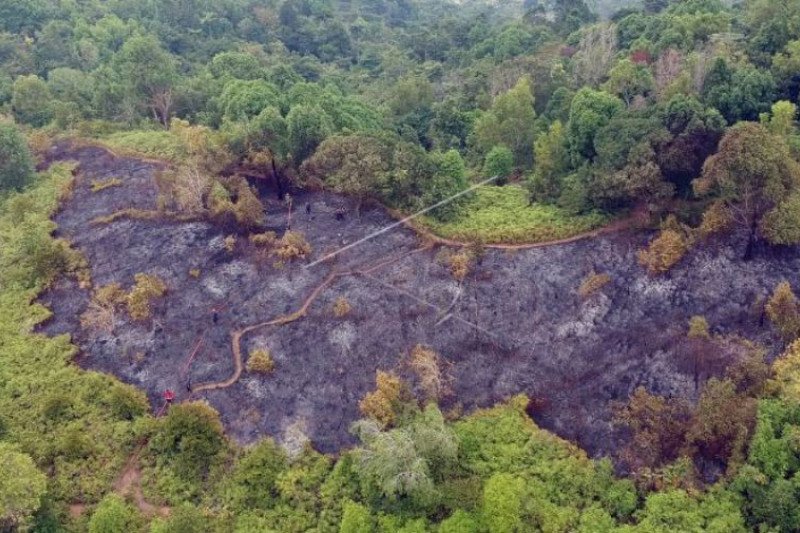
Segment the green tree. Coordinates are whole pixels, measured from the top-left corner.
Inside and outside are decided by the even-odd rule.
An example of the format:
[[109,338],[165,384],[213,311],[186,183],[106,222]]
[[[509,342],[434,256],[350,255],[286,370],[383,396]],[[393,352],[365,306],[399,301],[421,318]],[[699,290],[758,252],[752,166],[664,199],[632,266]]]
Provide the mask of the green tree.
[[701,497],[692,497],[682,490],[669,490],[651,493],[646,500],[644,509],[640,513],[639,530],[649,532],[686,531],[712,531],[736,533],[743,533],[747,531],[736,500],[732,493],[717,489]]
[[233,51],[227,51],[215,55],[209,65],[209,69],[213,76],[217,78],[230,78],[242,80],[253,80],[263,77],[264,73],[263,69],[258,59],[253,55],[248,53]]
[[113,67],[119,78],[126,97],[133,107],[151,112],[153,119],[168,128],[177,96],[176,86],[178,82],[177,59],[163,48],[156,38],[151,36],[138,36],[130,38],[114,56]]
[[[433,174],[430,179],[423,182],[422,195],[422,203],[426,206],[431,206],[448,199],[468,189],[469,185],[466,175],[465,164],[458,150],[452,149],[446,152],[433,152],[430,157],[434,168]],[[466,196],[461,196],[432,211],[433,216],[442,220],[455,216],[459,209],[467,200]]]
[[609,78],[605,85],[606,90],[620,97],[629,107],[633,102],[635,97],[640,96],[645,97],[654,89],[654,80],[650,70],[646,65],[635,63],[630,58],[625,58],[620,61],[613,67],[609,73]]
[[[707,160],[701,177],[694,182],[694,189],[698,195],[713,195],[722,201],[739,224],[751,230],[747,254],[748,258],[762,217],[772,212],[771,217],[776,216],[774,210],[800,189],[800,164],[792,159],[785,141],[769,132],[763,125],[752,123],[741,123],[729,129],[721,141],[718,152]],[[768,222],[764,236],[768,239],[780,240],[768,229],[778,224],[773,218],[766,218]],[[800,213],[791,211],[784,214],[794,217]]]
[[316,179],[328,184],[337,192],[353,195],[357,198],[359,208],[363,201],[379,192],[378,186],[391,164],[391,147],[378,138],[367,135],[351,135],[349,136],[334,136],[324,140],[312,157],[306,160],[301,167],[301,172],[306,179]]
[[795,121],[797,117],[797,106],[789,101],[779,101],[772,105],[771,113],[761,115],[761,121],[769,130],[773,134],[787,138],[791,135],[796,132],[796,128]]
[[561,194],[561,181],[569,167],[569,161],[566,138],[564,128],[560,121],[555,121],[550,127],[547,133],[538,137],[534,145],[535,159],[536,163],[534,172],[528,183],[532,200],[543,202],[554,202]]
[[800,39],[787,43],[785,49],[778,53],[773,58],[773,70],[781,92],[784,97],[790,100],[796,100],[800,95],[800,67]]
[[176,474],[187,480],[197,480],[206,474],[224,447],[223,429],[217,412],[207,404],[202,402],[192,402],[172,406],[167,416],[160,421],[158,429],[149,442],[149,448],[158,460],[174,470]]
[[494,475],[485,483],[483,494],[483,506],[482,510],[484,521],[490,533],[514,533],[521,530],[523,523],[522,515],[524,503],[524,484],[523,480],[507,473],[499,473]]
[[227,120],[240,121],[254,118],[268,108],[281,108],[282,102],[278,89],[273,85],[263,80],[247,80],[235,79],[226,84],[219,98],[218,104],[223,115]]
[[491,108],[477,119],[473,134],[477,145],[482,152],[486,153],[495,146],[502,145],[509,147],[514,154],[516,165],[528,167],[533,163],[533,155],[532,151],[535,132],[535,121],[534,98],[530,82],[527,76],[519,79],[515,86],[507,92],[498,96],[494,101]]
[[567,126],[567,139],[571,161],[575,167],[579,166],[584,162],[593,160],[596,154],[595,143],[595,135],[610,122],[611,118],[623,108],[623,103],[618,98],[603,91],[598,91],[588,88],[583,88],[577,93],[572,102],[570,110],[569,122]]
[[514,156],[510,149],[504,145],[499,145],[492,148],[485,158],[483,169],[484,176],[489,177],[498,177],[497,184],[504,184],[513,171],[514,163]]
[[358,503],[349,500],[344,503],[342,519],[339,530],[340,533],[371,533],[375,530],[374,525],[374,521],[370,514],[369,509]]
[[89,521],[88,528],[89,533],[117,533],[123,531],[135,531],[140,524],[141,520],[134,508],[128,504],[119,496],[115,494],[110,494],[103,499],[95,510]]
[[41,127],[50,122],[53,117],[52,108],[52,97],[45,81],[35,75],[19,76],[13,83],[11,106],[14,115],[18,121],[36,127]]
[[278,495],[277,481],[280,474],[288,468],[288,461],[285,453],[271,438],[266,438],[248,450],[244,456],[237,462],[228,480],[230,484],[225,493],[233,508],[241,510],[250,509],[268,510],[275,501]]
[[475,518],[465,511],[458,509],[452,515],[441,522],[438,531],[440,533],[477,533],[479,530],[478,522]]
[[30,181],[34,170],[29,148],[25,139],[18,129],[12,124],[0,122],[0,192],[23,189]]
[[315,151],[318,145],[334,131],[334,125],[329,115],[316,105],[295,105],[289,112],[286,117],[289,144],[292,157],[296,164],[300,164]]
[[190,504],[183,504],[173,508],[168,518],[164,520],[159,519],[152,522],[150,528],[149,533],[195,533],[212,529],[209,523],[212,520],[207,516],[198,508]]
[[364,420],[357,422],[354,428],[364,445],[355,450],[356,469],[362,484],[362,492],[375,501],[397,502],[406,499],[418,510],[429,510],[437,501],[439,496],[435,487],[436,478],[451,465],[457,456],[457,442],[451,429],[445,425],[442,415],[435,406],[431,405],[408,425],[382,432],[376,422]]
[[22,453],[8,443],[0,442],[0,529],[13,531],[19,528],[23,531],[31,517],[40,507],[42,498],[46,491],[46,476],[38,470],[30,457]]
[[718,110],[731,125],[742,120],[756,120],[762,112],[767,111],[773,100],[775,92],[775,81],[769,72],[760,70],[750,65],[733,68],[722,58],[718,58],[708,73],[704,85],[703,94],[705,102]]

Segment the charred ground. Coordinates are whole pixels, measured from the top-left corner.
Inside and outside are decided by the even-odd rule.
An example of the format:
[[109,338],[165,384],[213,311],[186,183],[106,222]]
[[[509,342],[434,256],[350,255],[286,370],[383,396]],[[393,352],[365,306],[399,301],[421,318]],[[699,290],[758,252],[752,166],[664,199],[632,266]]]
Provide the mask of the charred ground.
[[[166,388],[178,391],[178,400],[204,396],[219,411],[231,436],[248,443],[267,433],[290,445],[307,436],[320,451],[333,452],[354,442],[348,427],[359,416],[358,401],[374,386],[376,369],[404,372],[405,355],[418,343],[433,347],[446,361],[452,390],[442,404],[469,410],[523,392],[533,398],[531,413],[542,426],[578,443],[596,455],[613,453],[620,438],[611,424],[610,406],[641,385],[654,393],[696,399],[695,373],[686,362],[684,341],[689,317],[704,314],[716,334],[736,334],[777,347],[757,304],[782,280],[791,279],[800,268],[798,249],[763,250],[750,261],[742,261],[743,240],[735,237],[697,249],[666,277],[652,278],[637,264],[635,252],[647,241],[647,235],[621,232],[562,245],[524,250],[483,250],[463,284],[455,281],[439,247],[427,246],[410,230],[395,230],[309,269],[300,261],[278,268],[261,258],[244,237],[230,253],[223,242],[229,231],[203,221],[185,222],[123,218],[107,224],[92,224],[93,219],[127,208],[155,209],[157,193],[153,178],[161,164],[116,156],[103,149],[61,143],[50,150],[50,161],[69,159],[79,163],[73,196],[55,217],[59,236],[69,239],[89,260],[95,287],[115,282],[129,288],[137,272],[157,274],[169,289],[149,322],[118,321],[111,335],[82,330],[79,319],[91,296],[69,279],[61,279],[42,299],[54,316],[42,329],[49,334],[71,333],[82,350],[77,363],[86,368],[112,373],[146,390],[155,405]],[[292,228],[304,233],[314,250],[311,261],[393,222],[381,209],[369,209],[356,217],[347,198],[320,192],[296,192]],[[242,336],[241,351],[268,348],[277,366],[269,376],[244,373],[232,386],[198,393],[188,391],[203,383],[223,382],[235,374],[231,333],[295,312],[308,302],[308,314],[286,324],[260,327]],[[577,288],[591,272],[609,274],[611,282],[587,299]],[[270,225],[286,224],[286,206],[264,194]],[[702,379],[721,372],[739,353],[732,347],[710,364]],[[332,309],[338,297],[345,297],[353,308],[348,316],[336,319]],[[92,193],[92,180],[121,179],[121,185]],[[350,213],[341,221],[335,216],[342,208]],[[315,299],[307,298],[328,280]]]

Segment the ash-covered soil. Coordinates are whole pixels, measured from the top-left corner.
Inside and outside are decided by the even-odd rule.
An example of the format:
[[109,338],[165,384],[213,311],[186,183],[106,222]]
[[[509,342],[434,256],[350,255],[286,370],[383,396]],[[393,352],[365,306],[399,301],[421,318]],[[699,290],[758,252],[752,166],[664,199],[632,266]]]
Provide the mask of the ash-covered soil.
[[[610,424],[610,401],[623,400],[640,384],[655,393],[696,399],[695,378],[684,354],[688,318],[704,314],[716,334],[739,334],[780,350],[755,303],[785,278],[794,283],[800,267],[799,249],[761,250],[750,262],[741,260],[744,244],[734,237],[694,252],[666,277],[652,278],[636,263],[635,252],[648,240],[645,234],[619,233],[563,245],[519,251],[487,250],[461,286],[441,260],[441,247],[410,253],[422,245],[413,232],[399,228],[341,254],[336,261],[309,267],[298,261],[280,268],[258,258],[244,237],[231,254],[224,247],[225,230],[204,222],[126,220],[92,226],[91,219],[128,207],[155,208],[154,163],[115,157],[99,148],[60,145],[51,150],[51,160],[70,159],[80,162],[74,197],[57,213],[58,234],[71,240],[88,258],[96,287],[116,281],[129,288],[137,272],[155,273],[167,282],[168,292],[148,323],[135,323],[119,315],[113,334],[98,334],[80,329],[79,317],[88,304],[90,294],[65,278],[42,298],[55,315],[42,329],[49,334],[71,333],[83,352],[77,361],[84,367],[114,374],[146,390],[157,409],[164,389],[176,390],[179,400],[204,397],[218,409],[231,436],[248,443],[267,433],[292,446],[304,435],[321,451],[333,452],[354,442],[348,427],[359,416],[358,401],[374,387],[376,370],[396,370],[406,375],[405,356],[417,343],[431,346],[446,359],[452,392],[443,402],[446,407],[476,408],[523,392],[535,399],[532,415],[542,426],[578,443],[595,455],[612,453],[621,437]],[[295,193],[292,228],[303,232],[315,250],[311,261],[394,222],[382,209],[368,209],[356,218],[350,200],[329,193]],[[235,385],[219,390],[191,394],[187,386],[225,380],[234,373],[230,332],[294,312],[331,272],[362,269],[394,256],[398,260],[368,275],[340,276],[310,304],[307,316],[287,325],[265,327],[243,336],[241,352],[267,347],[277,364],[268,377],[244,373]],[[593,271],[610,274],[612,281],[601,292],[584,299],[578,293],[579,284]],[[270,226],[286,223],[286,206],[265,195]],[[92,179],[122,178],[123,185],[94,193],[89,190]],[[343,295],[354,309],[346,318],[334,318],[333,303]],[[717,373],[736,355],[721,353]],[[335,217],[339,207],[349,210],[343,221]]]

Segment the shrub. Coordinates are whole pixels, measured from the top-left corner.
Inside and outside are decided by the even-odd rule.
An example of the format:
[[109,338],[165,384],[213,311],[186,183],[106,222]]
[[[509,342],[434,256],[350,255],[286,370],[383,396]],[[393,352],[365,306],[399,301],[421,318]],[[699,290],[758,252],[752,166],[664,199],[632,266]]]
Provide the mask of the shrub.
[[151,311],[152,301],[163,296],[166,291],[166,285],[161,279],[154,275],[139,273],[135,275],[135,284],[127,295],[126,302],[128,311],[132,319],[139,321],[148,319],[151,315]]
[[611,282],[611,278],[608,274],[592,272],[582,282],[578,290],[579,295],[584,298],[586,298],[599,291]]
[[144,393],[140,390],[128,385],[120,383],[114,383],[108,392],[108,401],[114,415],[118,418],[124,420],[132,420],[147,413],[149,409],[149,404],[147,398]]
[[33,164],[30,152],[24,138],[16,126],[0,122],[0,193],[7,191],[23,189],[33,178]]
[[448,262],[452,276],[459,282],[463,282],[469,273],[470,271],[470,265],[472,258],[470,254],[466,251],[463,251],[449,255]]
[[272,506],[279,494],[278,486],[279,476],[288,468],[288,461],[285,451],[270,438],[266,438],[246,450],[244,455],[235,465],[229,479],[232,488],[224,493],[234,508],[243,510],[256,509],[267,510]]
[[647,248],[638,252],[638,260],[641,265],[647,269],[650,274],[655,275],[662,274],[668,271],[682,259],[688,250],[689,246],[687,238],[681,233],[672,229],[664,229],[650,244]]
[[277,238],[275,232],[270,231],[265,233],[253,234],[249,235],[249,241],[254,245],[260,247],[270,247],[276,242]]
[[710,339],[710,329],[707,320],[702,316],[693,316],[689,322],[689,329],[687,334],[687,338],[692,339]]
[[770,243],[784,245],[793,245],[800,242],[800,193],[793,193],[776,207],[765,215],[760,222],[760,228],[762,233]]
[[269,351],[265,349],[257,349],[250,352],[247,363],[247,370],[253,373],[266,374],[270,373],[274,370],[275,366],[274,360],[273,360]]
[[232,253],[234,252],[237,240],[235,236],[233,235],[228,235],[224,240],[224,246],[227,252]]
[[160,210],[165,210],[173,207],[182,213],[196,214],[201,213],[205,210],[204,199],[209,193],[212,186],[211,179],[196,166],[188,165],[173,171],[163,171],[157,173],[155,179],[158,190],[158,206]]
[[96,289],[87,309],[81,316],[81,326],[86,329],[101,331],[108,333],[113,331],[117,311],[119,307],[127,303],[127,295],[118,283],[113,283]]
[[277,243],[274,253],[282,260],[291,260],[296,258],[305,259],[311,253],[312,249],[310,245],[306,240],[303,234],[299,232],[287,231]]
[[349,500],[344,503],[342,520],[339,528],[340,533],[370,533],[375,531],[373,521],[368,508],[358,503]]
[[421,345],[417,345],[411,351],[409,364],[419,380],[420,386],[429,401],[437,401],[445,394],[447,387],[446,380],[441,369],[441,363],[440,356],[434,351]]
[[0,527],[5,531],[28,531],[29,521],[33,514],[38,510],[47,489],[47,477],[39,471],[30,456],[22,453],[10,444],[0,442]]
[[230,194],[223,184],[216,180],[214,180],[208,195],[207,203],[213,217],[218,217],[222,216],[226,213],[233,212],[233,205]]
[[378,371],[376,377],[376,390],[366,394],[359,404],[359,408],[364,415],[376,421],[384,428],[391,426],[397,421],[398,409],[402,400],[404,389],[404,385],[398,376],[386,372]]
[[237,223],[241,226],[248,229],[259,227],[264,223],[265,215],[265,211],[263,205],[254,191],[245,181],[239,185],[237,192],[237,200],[233,207],[233,210]]
[[702,222],[698,228],[698,232],[701,237],[705,238],[715,234],[720,233],[730,228],[734,221],[730,211],[723,202],[715,202],[702,214]]
[[766,315],[777,328],[786,341],[792,341],[800,336],[800,303],[791,288],[788,282],[784,281],[777,286],[772,295],[766,304],[765,309]]
[[196,480],[206,474],[214,461],[224,448],[223,428],[217,412],[205,402],[191,402],[173,405],[170,409],[166,417],[159,421],[158,428],[149,443],[149,448],[159,462],[163,462],[180,477],[186,480]]
[[333,309],[333,313],[336,318],[342,318],[350,314],[352,310],[352,307],[348,300],[344,297],[340,297],[334,302]]
[[103,499],[100,503],[89,521],[88,528],[89,533],[114,533],[124,531],[135,531],[140,527],[141,518],[133,507],[125,502],[121,497],[115,494],[110,494]]
[[488,178],[497,176],[497,184],[504,184],[513,170],[514,164],[514,156],[510,149],[504,145],[497,145],[490,150],[485,159],[483,170],[483,174]]

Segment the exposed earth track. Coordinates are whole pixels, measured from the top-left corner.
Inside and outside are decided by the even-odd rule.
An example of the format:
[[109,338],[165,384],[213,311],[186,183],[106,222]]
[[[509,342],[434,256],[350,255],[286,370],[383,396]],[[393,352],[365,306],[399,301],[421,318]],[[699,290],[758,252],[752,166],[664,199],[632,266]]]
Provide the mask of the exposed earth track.
[[[465,245],[400,228],[309,269],[296,262],[280,268],[263,260],[246,238],[240,238],[232,254],[224,248],[225,230],[203,221],[121,219],[98,225],[90,221],[129,208],[154,211],[157,197],[152,175],[164,164],[115,155],[99,147],[58,144],[48,159],[79,161],[74,195],[55,216],[59,235],[67,238],[88,257],[95,286],[118,282],[129,288],[137,271],[158,274],[168,285],[168,295],[156,305],[152,321],[137,323],[119,315],[112,334],[82,330],[78,318],[86,308],[90,295],[69,279],[60,279],[42,300],[55,314],[42,328],[47,334],[71,333],[82,354],[76,360],[84,367],[111,373],[146,390],[155,405],[166,388],[176,390],[179,400],[206,398],[220,413],[229,434],[246,443],[268,434],[285,441],[290,429],[300,427],[320,451],[333,452],[354,442],[348,427],[358,416],[358,401],[374,386],[375,370],[394,370],[411,379],[400,362],[416,343],[430,346],[442,355],[451,375],[453,391],[443,406],[468,409],[489,405],[519,392],[538,399],[534,417],[541,425],[579,443],[596,455],[613,452],[620,437],[611,427],[609,406],[641,385],[656,393],[696,398],[694,377],[685,360],[686,323],[694,315],[705,315],[717,335],[737,333],[780,350],[780,342],[762,324],[753,304],[784,279],[797,283],[800,255],[797,249],[761,249],[752,261],[741,261],[745,238],[731,237],[693,252],[666,277],[650,278],[636,262],[636,253],[649,235],[625,230],[625,221],[553,244],[485,246],[463,283],[455,281],[440,251]],[[303,232],[314,249],[310,262],[393,223],[383,209],[369,209],[359,218],[336,219],[337,210],[352,208],[350,200],[330,193],[296,191],[294,205],[310,204],[312,212],[294,211],[292,229]],[[269,348],[277,368],[266,377],[244,372],[246,352],[256,348]],[[607,273],[613,281],[589,299],[578,295],[579,284],[592,272]],[[722,353],[702,378],[719,374],[738,354],[734,350]],[[265,195],[268,218],[284,222],[285,206]],[[122,178],[122,186],[92,193],[91,179]],[[346,317],[335,318],[331,308],[338,297],[346,297],[354,310]]]

